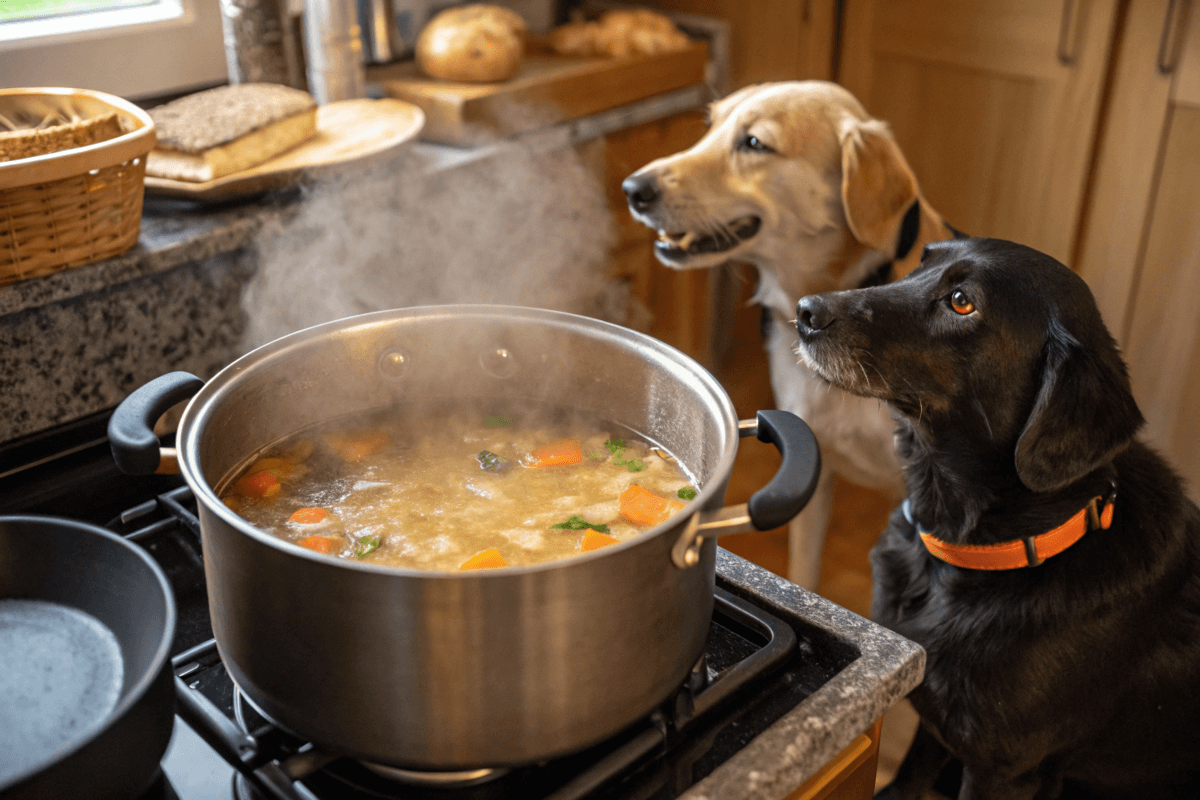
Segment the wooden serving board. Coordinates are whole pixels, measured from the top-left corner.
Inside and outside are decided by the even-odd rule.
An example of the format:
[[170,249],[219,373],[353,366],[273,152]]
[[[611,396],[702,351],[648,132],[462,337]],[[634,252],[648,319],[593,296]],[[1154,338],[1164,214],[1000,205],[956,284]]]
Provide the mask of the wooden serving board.
[[703,83],[707,58],[707,44],[693,41],[684,49],[670,53],[619,58],[569,58],[535,50],[527,53],[517,74],[506,82],[481,84],[440,81],[423,75],[413,61],[368,68],[367,81],[378,84],[386,95],[412,103],[425,111],[426,121],[421,140],[463,146],[474,145],[582,117],[659,94]]
[[205,182],[192,182],[149,176],[145,178],[146,194],[207,202],[218,202],[293,185],[303,178],[333,175],[339,168],[376,156],[393,155],[416,140],[424,121],[424,113],[412,104],[388,98],[376,100],[362,99],[340,101],[317,107],[316,136],[259,165]]

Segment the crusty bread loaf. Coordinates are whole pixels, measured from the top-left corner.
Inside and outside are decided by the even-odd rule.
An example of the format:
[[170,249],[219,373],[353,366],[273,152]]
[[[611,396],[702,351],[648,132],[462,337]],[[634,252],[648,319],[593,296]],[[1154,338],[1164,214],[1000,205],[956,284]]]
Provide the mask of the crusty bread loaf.
[[668,17],[646,9],[620,10],[607,11],[594,22],[575,21],[556,28],[550,35],[550,45],[559,55],[624,57],[634,55],[649,55],[683,49],[688,43],[688,38]]
[[158,143],[147,160],[147,175],[197,182],[207,181],[260,164],[316,134],[316,104],[309,93],[279,85],[262,83],[231,85],[195,93],[150,110],[149,114],[155,123]]
[[110,112],[92,118],[35,129],[22,129],[0,132],[0,162],[32,157],[96,144],[119,136],[124,132],[116,112]]
[[472,4],[465,6],[446,9],[434,17],[421,32],[415,47],[415,57],[418,65],[424,73],[437,79],[470,82],[495,82],[509,79],[515,74],[524,57],[526,26],[524,20],[517,13],[503,7],[487,4]]

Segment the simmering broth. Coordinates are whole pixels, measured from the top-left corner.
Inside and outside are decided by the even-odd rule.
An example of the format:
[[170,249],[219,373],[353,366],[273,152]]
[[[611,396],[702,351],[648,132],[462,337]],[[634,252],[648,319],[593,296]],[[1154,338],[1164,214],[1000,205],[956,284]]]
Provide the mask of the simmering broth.
[[500,413],[473,409],[438,415],[377,415],[367,419],[332,423],[295,437],[267,451],[225,485],[220,497],[231,509],[256,526],[286,540],[333,557],[422,570],[453,570],[534,564],[566,558],[632,538],[679,512],[696,493],[691,481],[671,455],[597,417],[559,410]]

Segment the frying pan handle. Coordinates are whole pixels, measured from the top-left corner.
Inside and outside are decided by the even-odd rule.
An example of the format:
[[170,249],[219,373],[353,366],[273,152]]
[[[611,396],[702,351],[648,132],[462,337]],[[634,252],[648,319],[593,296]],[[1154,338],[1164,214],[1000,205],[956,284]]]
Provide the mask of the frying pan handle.
[[111,416],[108,427],[108,437],[115,462],[121,471],[131,475],[144,475],[159,472],[163,461],[164,451],[153,429],[157,420],[174,405],[196,394],[205,385],[202,380],[188,372],[173,372],[159,377],[137,389],[120,404]]
[[780,468],[768,484],[754,493],[746,504],[726,507],[714,512],[699,512],[691,518],[672,550],[672,560],[681,570],[698,564],[700,548],[705,538],[756,530],[769,530],[786,524],[803,509],[813,495],[820,475],[821,465],[819,446],[810,428],[797,415],[781,410],[760,410],[754,421],[739,422],[739,432],[743,438],[753,435],[762,441],[774,444],[781,453],[782,461]]

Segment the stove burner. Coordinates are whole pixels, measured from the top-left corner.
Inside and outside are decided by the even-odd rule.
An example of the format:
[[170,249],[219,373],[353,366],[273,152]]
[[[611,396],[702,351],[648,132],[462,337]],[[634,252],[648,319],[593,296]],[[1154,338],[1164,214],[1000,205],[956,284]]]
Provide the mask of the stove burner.
[[431,772],[408,770],[363,761],[361,764],[374,773],[384,778],[403,784],[421,786],[443,788],[459,788],[473,786],[497,779],[508,773],[508,769],[501,768],[443,772]]

